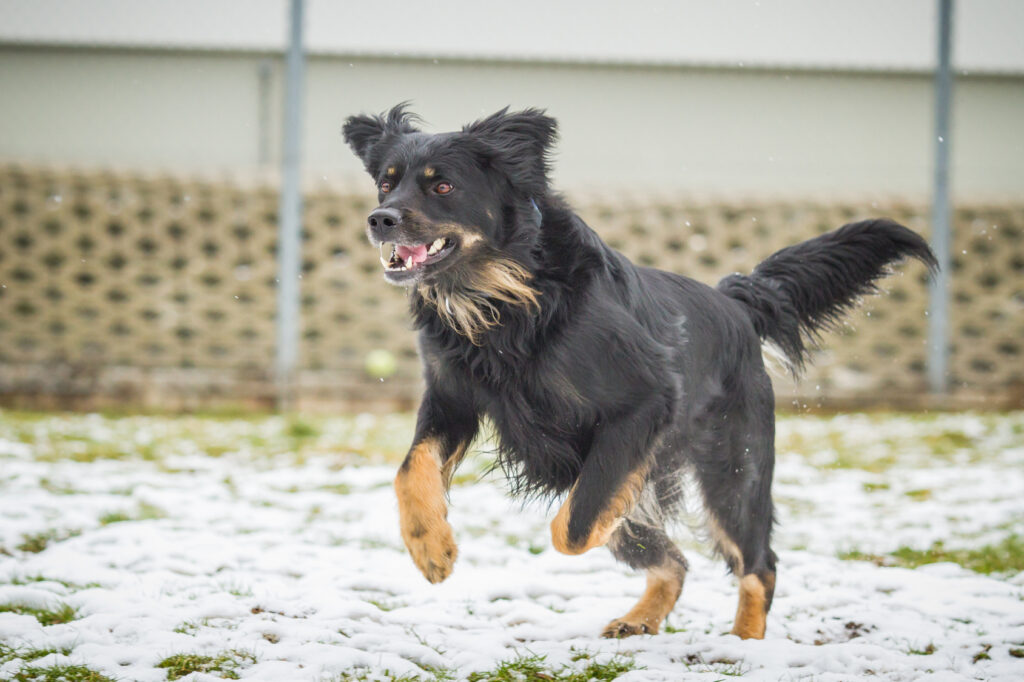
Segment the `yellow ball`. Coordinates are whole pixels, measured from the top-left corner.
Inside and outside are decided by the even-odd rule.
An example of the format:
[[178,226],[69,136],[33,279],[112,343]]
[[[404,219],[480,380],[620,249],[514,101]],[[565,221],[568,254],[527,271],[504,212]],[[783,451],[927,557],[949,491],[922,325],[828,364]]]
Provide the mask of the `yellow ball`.
[[389,351],[382,349],[375,349],[366,355],[364,367],[367,374],[376,378],[386,378],[394,374],[397,369],[397,362],[395,356]]

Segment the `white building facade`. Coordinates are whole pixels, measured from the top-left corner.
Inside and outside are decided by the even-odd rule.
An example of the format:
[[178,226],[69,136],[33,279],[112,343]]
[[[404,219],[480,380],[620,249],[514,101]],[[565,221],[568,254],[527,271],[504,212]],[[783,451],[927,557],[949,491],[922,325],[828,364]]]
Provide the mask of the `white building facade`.
[[[403,1],[371,4],[307,0],[307,69],[303,160],[309,175],[362,182],[359,164],[344,147],[338,130],[345,115],[376,111],[409,99],[431,129],[452,129],[504,106],[545,108],[561,122],[561,139],[555,161],[556,179],[562,188],[723,196],[927,197],[933,152],[931,69],[935,60],[935,3],[930,0],[843,2],[796,0],[728,2],[550,2],[484,3],[453,0],[441,6]],[[155,0],[1,0],[0,10],[0,160],[209,173],[243,173],[275,168],[279,160],[283,52],[289,11],[285,0],[159,2]],[[954,196],[973,201],[1020,197],[1024,188],[1024,4],[1008,0],[957,2],[952,158]]]

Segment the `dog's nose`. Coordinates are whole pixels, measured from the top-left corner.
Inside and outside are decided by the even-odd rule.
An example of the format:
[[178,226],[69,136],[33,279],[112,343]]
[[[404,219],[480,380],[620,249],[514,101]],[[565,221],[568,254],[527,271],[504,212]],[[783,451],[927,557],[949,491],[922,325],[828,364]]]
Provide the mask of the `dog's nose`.
[[368,216],[368,225],[371,231],[375,234],[381,236],[398,226],[401,222],[401,214],[398,210],[391,208],[377,208]]

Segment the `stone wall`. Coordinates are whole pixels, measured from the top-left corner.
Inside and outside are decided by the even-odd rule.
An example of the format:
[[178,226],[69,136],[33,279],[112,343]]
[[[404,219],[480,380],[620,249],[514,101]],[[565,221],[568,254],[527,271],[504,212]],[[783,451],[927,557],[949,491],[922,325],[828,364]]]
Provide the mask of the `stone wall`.
[[[0,165],[0,400],[7,404],[84,407],[105,405],[177,409],[229,404],[273,404],[277,189],[270,183]],[[383,283],[377,252],[364,240],[363,225],[373,197],[326,187],[310,187],[305,198],[299,405],[349,409],[403,408],[414,405],[421,387],[417,357],[402,290]],[[885,215],[927,235],[927,207],[895,201],[884,205],[807,202],[724,203],[681,199],[617,200],[580,196],[575,201],[585,219],[611,244],[641,264],[668,269],[710,283],[733,271],[747,271],[774,250],[854,220]],[[990,406],[1021,405],[1024,388],[1024,204],[958,206],[955,213],[951,357],[952,400]],[[775,379],[781,405],[920,405],[926,390],[927,293],[923,267],[914,262],[883,283],[887,295],[870,298],[841,331],[827,335],[814,364],[798,384],[780,371]],[[381,348],[396,359],[395,373],[381,380],[367,371],[367,354]]]

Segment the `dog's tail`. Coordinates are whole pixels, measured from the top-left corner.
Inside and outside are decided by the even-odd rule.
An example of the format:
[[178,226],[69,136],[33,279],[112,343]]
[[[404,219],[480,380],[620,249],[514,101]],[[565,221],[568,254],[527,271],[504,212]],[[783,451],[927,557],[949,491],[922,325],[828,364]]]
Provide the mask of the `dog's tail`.
[[907,257],[916,258],[927,265],[931,274],[938,269],[937,260],[923,238],[898,223],[884,218],[848,224],[836,230],[779,251],[760,263],[750,275],[734,274],[723,279],[717,287],[720,292],[744,304],[761,339],[775,344],[786,356],[794,373],[802,370],[808,355],[808,346],[813,346],[820,332],[836,325],[844,314],[857,303],[859,297],[876,292],[875,281],[890,273],[888,266]]

